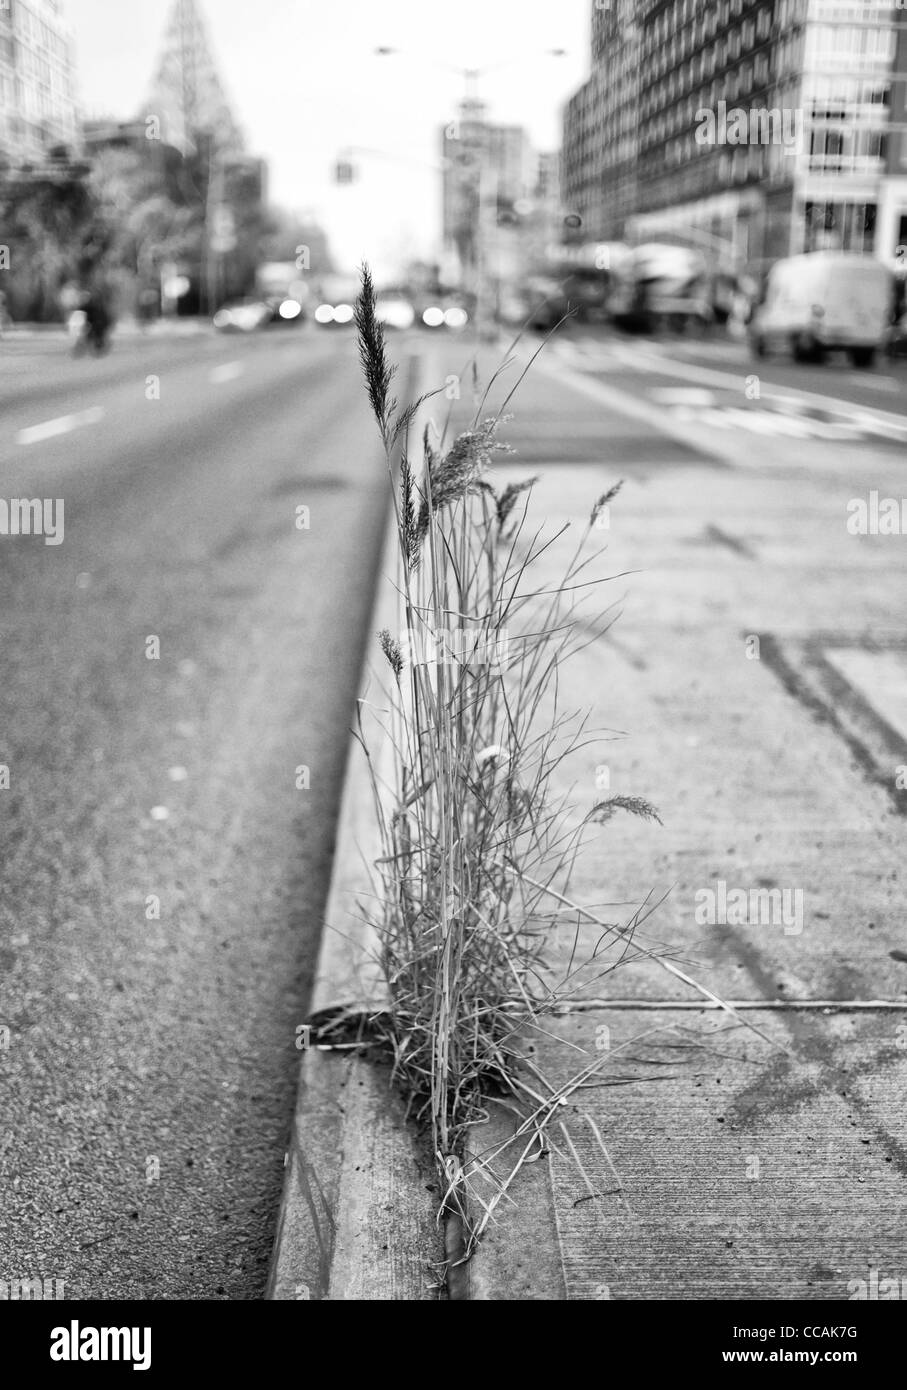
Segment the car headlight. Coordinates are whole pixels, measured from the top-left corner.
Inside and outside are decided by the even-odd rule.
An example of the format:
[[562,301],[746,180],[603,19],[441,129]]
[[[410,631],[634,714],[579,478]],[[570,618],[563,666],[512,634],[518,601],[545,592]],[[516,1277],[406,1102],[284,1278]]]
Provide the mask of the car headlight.
[[345,324],[351,322],[354,317],[354,311],[353,307],[347,304],[340,304],[334,308],[334,321],[340,324]]
[[302,311],[302,305],[293,299],[287,299],[279,306],[279,318],[289,321],[297,319],[300,315]]
[[396,329],[405,329],[410,327],[415,319],[414,311],[411,306],[402,302],[391,302],[383,304],[379,303],[376,311],[379,322]]
[[422,317],[425,325],[432,328],[441,326],[445,320],[445,315],[443,310],[437,307],[430,307],[425,310]]
[[444,315],[444,321],[447,326],[453,329],[460,329],[466,326],[468,322],[468,314],[463,308],[454,306],[448,309]]
[[314,317],[317,323],[324,325],[332,323],[335,318],[335,311],[332,305],[324,304],[316,309]]

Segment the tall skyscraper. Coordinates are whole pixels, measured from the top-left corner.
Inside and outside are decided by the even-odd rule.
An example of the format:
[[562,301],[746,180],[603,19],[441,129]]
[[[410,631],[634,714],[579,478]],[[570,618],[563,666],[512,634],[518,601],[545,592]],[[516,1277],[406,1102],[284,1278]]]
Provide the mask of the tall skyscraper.
[[71,37],[60,0],[7,0],[0,4],[0,162],[15,166],[42,162],[49,151],[62,145],[70,149],[78,143],[79,133]]
[[213,141],[220,153],[241,154],[243,139],[224,90],[211,50],[206,26],[197,0],[174,0],[165,32],[164,43],[143,118],[156,118],[160,123],[160,138],[185,154],[193,150],[200,140]]

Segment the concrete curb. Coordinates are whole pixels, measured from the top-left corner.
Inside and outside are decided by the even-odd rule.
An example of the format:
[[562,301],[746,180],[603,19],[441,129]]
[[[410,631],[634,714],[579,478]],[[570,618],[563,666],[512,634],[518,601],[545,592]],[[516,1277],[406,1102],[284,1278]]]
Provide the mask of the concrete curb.
[[[552,1183],[550,1156],[524,1167],[519,1174],[519,1193],[515,1204],[506,1200],[498,1204],[494,1217],[467,1266],[463,1266],[463,1299],[470,1301],[566,1301],[567,1293]],[[503,1110],[491,1107],[488,1122],[471,1128],[465,1158],[467,1164],[511,1138],[517,1127],[512,1115]],[[505,1178],[519,1150],[510,1149],[493,1165],[499,1178]],[[492,1182],[472,1177],[479,1196],[491,1199],[495,1191]]]
[[[434,1165],[407,1124],[402,1099],[390,1088],[388,1071],[359,1052],[321,1050],[316,1044],[304,1053],[283,1195],[266,1295],[268,1300],[421,1300],[432,1297],[430,1265],[443,1262],[442,1238],[438,1228]],[[382,1007],[384,988],[375,959],[375,941],[357,905],[372,893],[369,868],[379,853],[367,760],[358,740],[350,739],[331,883],[309,1016],[316,1018],[336,1008],[367,1011]],[[395,594],[388,577],[396,574],[396,539],[388,496],[386,536],[361,685],[366,686],[375,631],[398,627]],[[408,384],[410,400],[417,396],[418,364],[411,361]]]

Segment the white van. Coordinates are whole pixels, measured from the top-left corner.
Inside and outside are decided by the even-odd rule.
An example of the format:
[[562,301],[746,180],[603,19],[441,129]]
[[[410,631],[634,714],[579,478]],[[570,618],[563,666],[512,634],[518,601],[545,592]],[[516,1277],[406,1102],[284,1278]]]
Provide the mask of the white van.
[[764,300],[755,311],[749,329],[751,348],[760,358],[770,351],[791,351],[797,361],[822,361],[827,351],[846,350],[854,366],[868,367],[887,340],[894,300],[893,276],[884,264],[870,256],[853,253],[817,252],[777,261],[769,273]]

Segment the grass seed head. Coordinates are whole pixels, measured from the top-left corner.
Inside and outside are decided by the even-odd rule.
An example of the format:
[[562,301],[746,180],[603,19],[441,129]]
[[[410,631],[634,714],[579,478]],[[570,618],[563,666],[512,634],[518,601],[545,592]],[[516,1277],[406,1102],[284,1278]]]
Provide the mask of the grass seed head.
[[402,674],[405,663],[399,646],[392,638],[388,630],[384,629],[379,634],[379,641],[382,650],[396,678],[399,679]]
[[396,369],[388,363],[384,330],[377,317],[377,295],[369,266],[363,265],[361,273],[361,290],[355,307],[355,320],[357,329],[360,360],[366,382],[369,399],[383,437],[388,438],[397,403],[389,394]]
[[590,526],[594,526],[602,512],[619,494],[623,486],[623,480],[621,480],[598,499],[593,507],[590,519]]

